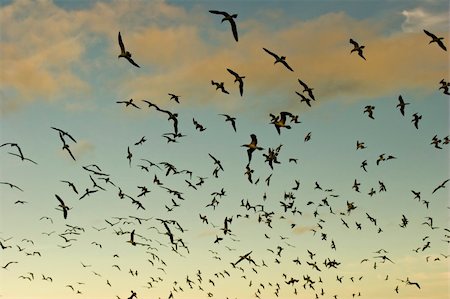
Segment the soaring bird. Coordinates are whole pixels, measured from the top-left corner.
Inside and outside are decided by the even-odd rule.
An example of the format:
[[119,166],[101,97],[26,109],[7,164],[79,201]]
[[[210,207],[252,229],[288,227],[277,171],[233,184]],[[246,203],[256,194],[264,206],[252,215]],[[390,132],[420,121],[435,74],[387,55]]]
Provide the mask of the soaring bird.
[[69,209],[69,207],[65,205],[64,201],[61,198],[61,197],[56,194],[55,195],[55,196],[60,203],[59,206],[60,207],[62,208],[63,212],[64,219],[67,219],[67,212]]
[[121,103],[125,104],[126,107],[130,106],[130,105],[138,109],[140,109],[140,107],[138,107],[135,103],[134,105],[133,99],[131,99],[127,101],[117,101],[115,102],[120,104]]
[[370,105],[366,105],[364,110],[363,113],[368,113],[368,117],[372,119],[374,119],[373,115],[373,111],[375,108],[375,106]]
[[420,119],[422,119],[422,115],[417,114],[419,113],[414,113],[413,116],[413,118],[411,122],[413,122],[415,127],[416,127],[417,130],[418,128],[418,124]]
[[278,133],[279,135],[280,133],[280,128],[283,127],[287,129],[291,129],[291,126],[285,124],[287,115],[288,116],[292,116],[293,115],[289,112],[281,112],[280,115],[280,117],[276,117],[273,115],[271,115],[272,119],[271,124],[275,124],[274,125]]
[[119,31],[118,36],[118,40],[121,51],[121,52],[118,56],[118,58],[123,57],[127,59],[131,64],[139,68],[140,66],[134,62],[132,58],[130,57],[132,56],[130,52],[126,50],[122,40],[121,34]]
[[240,94],[242,97],[243,93],[243,88],[244,84],[243,79],[246,77],[244,76],[240,76],[239,74],[232,70],[228,68],[227,67],[227,71],[235,77],[234,83],[237,82],[239,82],[239,88]]
[[259,150],[263,150],[263,148],[258,146],[257,145],[257,138],[255,134],[251,134],[250,137],[251,137],[251,141],[249,144],[245,144],[241,146],[243,147],[247,147],[248,148],[247,151],[249,162],[248,162],[249,164],[252,158],[252,154],[255,149]]
[[216,86],[216,90],[220,89],[223,93],[228,94],[230,93],[226,90],[225,90],[224,86],[224,82],[216,82],[212,80],[211,79],[211,84],[215,86]]
[[218,114],[223,116],[227,118],[225,119],[226,123],[227,121],[231,122],[231,124],[235,132],[236,132],[236,118],[226,114]]
[[275,60],[274,64],[278,63],[282,63],[285,67],[291,71],[293,71],[293,69],[288,65],[286,61],[286,57],[284,56],[279,56],[276,54],[265,48],[263,48],[263,50],[275,58]]
[[238,41],[238,34],[236,24],[234,20],[236,17],[237,19],[237,14],[234,14],[230,15],[229,13],[222,11],[213,10],[209,10],[210,13],[215,14],[222,15],[224,16],[221,22],[228,21],[230,23],[233,35],[237,43]]
[[315,101],[315,98],[312,91],[313,91],[313,88],[309,87],[306,83],[299,79],[298,80],[299,84],[303,86],[304,89],[303,92],[307,92],[310,98],[314,101]]
[[354,46],[350,53],[355,52],[355,51],[358,52],[358,55],[365,60],[367,60],[366,59],[363,54],[363,49],[366,47],[363,45],[360,46],[357,42],[350,38],[349,42]]
[[400,94],[398,98],[399,102],[396,106],[397,107],[398,107],[402,115],[404,116],[404,110],[406,105],[410,104],[411,103],[404,102],[404,101],[401,95]]
[[424,29],[425,30],[423,30],[425,34],[432,38],[432,40],[428,43],[431,44],[432,42],[436,42],[439,46],[441,48],[445,51],[447,51],[446,47],[445,46],[442,41],[445,38],[441,37],[438,37],[432,33]]

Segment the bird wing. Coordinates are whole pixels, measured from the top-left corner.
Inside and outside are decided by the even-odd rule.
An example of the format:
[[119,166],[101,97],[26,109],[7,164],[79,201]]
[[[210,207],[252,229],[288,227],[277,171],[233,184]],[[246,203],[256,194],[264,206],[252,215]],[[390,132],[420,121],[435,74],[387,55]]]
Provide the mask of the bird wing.
[[359,47],[359,44],[355,41],[352,39],[350,39],[349,42],[356,47]]
[[445,46],[442,41],[443,40],[438,40],[437,43],[444,51],[448,51],[447,50]]
[[275,58],[275,59],[279,59],[279,56],[276,54],[272,52],[265,48],[263,48],[263,50]]
[[437,37],[432,33],[424,29],[424,31],[423,29],[424,33],[434,39]]
[[209,12],[213,14],[217,14],[225,16],[225,17],[229,15],[227,12],[215,10],[209,10]]
[[65,206],[65,204],[61,198],[56,194],[55,195],[55,196],[62,206]]
[[244,84],[242,80],[239,80],[239,89],[241,97],[243,94],[243,84]]
[[234,20],[232,19],[230,19],[229,22],[230,22],[233,35],[237,43],[238,39],[238,34],[236,24]]
[[287,62],[283,60],[282,62],[285,67],[289,69],[289,70],[293,72],[293,69],[289,66]]
[[227,67],[227,71],[237,78],[240,76],[235,72],[232,70],[228,68]]
[[134,62],[132,58],[128,57],[125,58],[133,65],[139,68],[141,67],[136,63]]
[[125,48],[122,40],[120,31],[119,30],[118,37],[118,41],[121,51],[121,52],[125,52]]

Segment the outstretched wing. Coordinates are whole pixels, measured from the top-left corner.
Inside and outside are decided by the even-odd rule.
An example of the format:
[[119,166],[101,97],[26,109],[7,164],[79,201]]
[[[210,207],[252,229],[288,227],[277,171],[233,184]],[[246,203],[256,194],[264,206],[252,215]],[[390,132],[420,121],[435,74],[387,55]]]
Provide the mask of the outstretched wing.
[[425,30],[423,30],[425,34],[434,39],[437,38],[434,34],[424,29]]
[[125,48],[122,40],[120,31],[119,30],[118,37],[118,41],[121,51],[121,52],[125,52]]
[[230,22],[233,35],[237,43],[238,39],[238,34],[236,24],[234,20],[232,19],[230,19],[229,22]]
[[275,59],[279,59],[279,56],[276,54],[272,52],[265,48],[263,48],[263,50],[275,58]]
[[213,14],[217,14],[225,16],[225,17],[228,16],[228,13],[227,13],[223,11],[213,10],[209,10],[209,12]]
[[134,62],[132,58],[128,57],[125,58],[133,65],[139,68],[141,67],[136,63]]

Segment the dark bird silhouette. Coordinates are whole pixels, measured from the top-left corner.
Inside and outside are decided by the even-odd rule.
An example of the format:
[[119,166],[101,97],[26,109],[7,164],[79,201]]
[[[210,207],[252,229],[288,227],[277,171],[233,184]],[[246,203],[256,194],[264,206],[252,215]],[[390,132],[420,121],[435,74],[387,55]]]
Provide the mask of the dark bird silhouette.
[[216,82],[212,80],[211,79],[211,84],[215,86],[216,86],[216,90],[220,89],[223,93],[228,94],[230,93],[226,90],[225,90],[224,86],[224,82]]
[[252,158],[252,154],[255,149],[259,150],[263,150],[263,148],[258,146],[257,145],[257,138],[255,134],[251,134],[250,136],[251,138],[251,142],[248,144],[240,145],[243,147],[247,147],[248,149],[247,148],[248,159],[248,163],[250,163]]
[[286,61],[286,57],[284,56],[279,56],[276,54],[265,48],[263,48],[263,50],[275,58],[275,60],[274,64],[278,63],[282,63],[286,68],[293,72],[293,70],[288,64]]
[[131,64],[139,68],[140,66],[136,63],[134,61],[131,57],[132,57],[132,54],[128,51],[126,51],[124,44],[122,40],[121,34],[119,31],[118,36],[118,41],[120,48],[121,52],[118,56],[118,58],[123,57],[127,59]]
[[131,105],[132,106],[138,109],[142,109],[139,107],[135,104],[134,105],[133,99],[131,99],[127,101],[116,101],[116,103],[124,103],[126,106],[127,107]]
[[243,89],[244,85],[243,78],[244,80],[245,76],[240,76],[239,74],[232,70],[228,68],[227,67],[227,71],[235,77],[234,82],[234,83],[238,82],[239,83],[239,87],[240,95],[243,96]]
[[234,131],[236,132],[236,118],[234,117],[229,116],[231,115],[225,114],[218,114],[223,116],[226,117],[225,121],[228,122],[230,122]]
[[64,202],[56,193],[55,196],[59,202],[59,208],[60,206],[63,212],[64,219],[67,219],[68,214],[68,210],[70,209]]
[[405,114],[404,115],[406,105],[408,105],[411,103],[404,102],[404,101],[401,95],[399,95],[398,99],[399,103],[395,106],[398,107],[402,115],[404,116]]
[[446,180],[438,186],[432,191],[432,195],[433,194],[437,191],[442,188],[445,188],[445,184],[450,180],[448,179]]
[[220,22],[229,21],[235,41],[238,42],[238,36],[237,27],[234,19],[239,15],[235,14],[230,15],[229,13],[222,11],[213,10],[209,10],[209,12],[213,14],[222,15],[223,17],[222,21]]
[[315,99],[314,95],[312,91],[313,91],[313,88],[309,87],[306,83],[299,79],[298,80],[299,84],[304,88],[303,91],[303,92],[307,92],[310,98],[314,101],[315,101]]
[[11,183],[5,182],[0,182],[0,184],[4,184],[9,186],[9,187],[13,189],[17,189],[23,192],[23,190],[19,187]]
[[15,261],[11,261],[6,264],[7,265],[2,266],[2,268],[7,270],[7,267],[12,264],[16,264],[19,263]]
[[419,113],[414,113],[413,116],[413,118],[411,122],[413,122],[415,127],[417,128],[415,129],[418,129],[418,125],[419,121],[420,120],[422,119],[422,115],[417,114]]
[[170,96],[170,100],[175,100],[175,102],[179,103],[177,104],[181,103],[179,101],[180,96],[170,93],[167,94]]
[[431,37],[432,40],[428,43],[430,44],[434,42],[436,42],[439,46],[439,47],[445,51],[447,51],[447,50],[442,40],[445,38],[441,37],[438,37],[432,33],[424,29],[424,33],[430,37]]
[[356,51],[360,57],[366,60],[366,59],[363,54],[363,50],[365,47],[364,45],[360,45],[355,41],[352,39],[349,40],[349,42],[355,47],[351,50],[350,54],[351,53]]
[[77,142],[69,133],[61,129],[54,127],[50,127],[53,129],[57,131],[64,136],[65,136],[69,137],[75,144]]
[[286,117],[288,116],[292,116],[292,113],[288,112],[280,112],[280,116],[276,116],[272,114],[270,114],[270,115],[272,119],[271,124],[273,124],[274,125],[276,129],[278,134],[280,134],[280,128],[292,129],[290,125],[286,125]]
[[364,110],[363,113],[368,113],[368,117],[372,119],[374,119],[373,115],[373,111],[375,108],[375,106],[370,105],[366,105]]

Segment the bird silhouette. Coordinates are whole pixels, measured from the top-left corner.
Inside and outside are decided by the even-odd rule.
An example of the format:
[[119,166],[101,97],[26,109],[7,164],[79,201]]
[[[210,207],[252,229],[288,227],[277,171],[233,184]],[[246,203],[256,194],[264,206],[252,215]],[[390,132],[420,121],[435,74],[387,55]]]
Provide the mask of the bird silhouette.
[[355,47],[350,51],[350,53],[357,52],[360,57],[365,60],[367,60],[366,59],[363,54],[363,49],[366,47],[363,45],[359,45],[359,43],[350,38],[349,42]]
[[428,43],[430,44],[434,42],[438,44],[439,47],[445,51],[448,51],[443,43],[443,37],[438,37],[432,33],[424,29],[424,33],[430,37],[431,37],[432,40]]
[[140,66],[136,63],[134,61],[131,57],[132,57],[132,54],[128,51],[126,50],[123,42],[122,39],[120,31],[119,30],[118,37],[118,41],[120,48],[121,52],[118,56],[118,58],[122,58],[121,57],[125,58],[133,65],[139,68]]
[[224,11],[213,10],[209,10],[210,13],[218,15],[222,15],[223,17],[221,21],[222,22],[227,21],[230,23],[233,35],[234,38],[237,43],[238,41],[238,36],[237,27],[234,19],[236,19],[238,15],[237,14],[233,14],[231,15],[228,13]]
[[278,63],[282,63],[287,69],[293,72],[293,70],[288,64],[286,61],[286,57],[284,56],[279,56],[276,54],[265,48],[263,48],[264,51],[275,58],[275,60],[274,64]]

